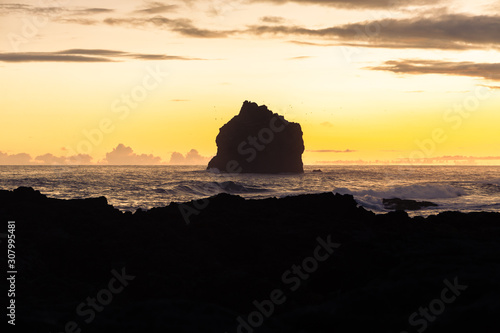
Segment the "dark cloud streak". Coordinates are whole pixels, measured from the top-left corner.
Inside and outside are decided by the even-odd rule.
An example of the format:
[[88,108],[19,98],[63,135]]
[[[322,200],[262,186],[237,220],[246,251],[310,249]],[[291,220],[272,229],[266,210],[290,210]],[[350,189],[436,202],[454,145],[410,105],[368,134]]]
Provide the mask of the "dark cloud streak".
[[281,5],[281,4],[294,3],[305,5],[319,5],[326,6],[349,9],[388,9],[415,6],[421,6],[439,3],[441,0],[252,0],[253,3],[263,2]]
[[16,13],[26,15],[47,16],[51,16],[64,14],[67,15],[84,16],[102,14],[108,14],[114,12],[114,10],[106,8],[72,8],[41,6],[36,6],[24,4],[12,4],[0,4],[0,15],[10,15]]
[[168,55],[158,54],[148,54],[130,53],[116,50],[94,49],[71,49],[55,52],[36,52],[14,53],[0,53],[0,61],[7,62],[112,62],[121,61],[125,58],[143,60],[207,60],[207,59]]
[[317,43],[304,41],[290,40],[292,41],[288,41],[288,43],[307,46],[314,46],[327,47],[336,46],[340,45],[337,43],[333,44],[331,43],[327,44],[323,43]]
[[[249,26],[246,32],[250,34],[259,35],[267,34],[305,36],[333,40],[339,45],[359,47],[394,48],[446,49],[459,50],[486,48],[500,48],[500,16],[473,16],[462,14],[447,15],[436,16],[436,17],[398,20],[394,19],[377,20],[318,29],[311,29],[300,26],[274,25],[257,25]],[[324,46],[328,45],[305,41],[291,41],[297,44]]]
[[265,16],[260,18],[260,21],[266,23],[278,24],[282,23],[286,21],[283,17],[273,16]]
[[[152,27],[177,33],[183,36],[195,38],[226,38],[239,35],[251,35],[255,36],[272,35],[298,37],[313,39],[304,41],[293,40],[292,43],[315,46],[329,46],[334,45],[350,47],[365,47],[369,48],[467,50],[476,49],[500,49],[500,16],[486,15],[450,14],[437,8],[434,12],[429,12],[422,17],[399,19],[389,18],[314,29],[303,26],[285,24],[286,19],[276,16],[266,16],[259,18],[261,23],[234,30],[219,30],[198,27],[193,21],[187,18],[169,18],[159,15],[152,16],[134,15],[127,17],[110,17],[100,20],[83,17],[68,18],[67,16],[58,18],[58,22],[88,25],[106,24],[112,26],[124,26],[136,28]],[[423,4],[431,1],[425,0],[415,2],[405,1],[394,2],[390,0],[293,0],[292,2],[308,4],[335,5],[341,4],[363,8],[365,6],[377,8],[387,6],[402,6]],[[55,12],[64,9],[64,14],[69,13],[90,15],[108,13],[114,10],[103,8],[66,9],[54,7],[37,7],[19,4],[0,4],[0,15],[9,12]],[[159,2],[148,2],[145,7],[134,12],[141,14],[155,14],[174,10],[177,5],[170,5]],[[284,0],[258,0],[279,4],[289,2]],[[324,43],[319,43],[315,41],[323,39]]]
[[111,25],[116,25],[137,27],[152,26],[169,30],[188,37],[205,38],[224,38],[237,31],[221,31],[206,29],[201,29],[195,26],[191,20],[183,18],[179,19],[171,19],[161,16],[157,16],[149,18],[108,18],[104,20],[104,23]]
[[404,59],[402,60],[393,60],[384,62],[381,66],[367,67],[366,69],[382,71],[389,71],[398,74],[408,74],[412,75],[431,74],[449,75],[460,76],[476,77],[494,81],[500,81],[500,63],[485,63],[463,62],[451,62],[435,60],[420,60]]
[[85,8],[83,9],[76,9],[70,10],[70,14],[75,15],[89,15],[104,14],[108,14],[114,12],[115,10],[107,8]]
[[64,10],[60,7],[38,7],[30,5],[24,4],[14,4],[0,4],[0,15],[9,15],[17,13],[27,15],[25,14],[32,15],[52,15],[61,13]]
[[0,61],[7,62],[110,62],[114,61],[107,58],[99,57],[95,57],[76,55],[69,55],[49,53],[39,52],[28,52],[26,53],[0,53]]
[[94,19],[80,18],[57,18],[57,22],[62,23],[76,24],[83,25],[95,25],[100,23],[100,21]]
[[134,11],[134,13],[141,14],[159,14],[167,12],[171,12],[175,11],[178,7],[178,5],[168,5],[161,2],[149,2],[144,6],[145,8]]
[[357,152],[357,150],[346,149],[344,150],[306,150],[306,152],[319,153],[350,153]]

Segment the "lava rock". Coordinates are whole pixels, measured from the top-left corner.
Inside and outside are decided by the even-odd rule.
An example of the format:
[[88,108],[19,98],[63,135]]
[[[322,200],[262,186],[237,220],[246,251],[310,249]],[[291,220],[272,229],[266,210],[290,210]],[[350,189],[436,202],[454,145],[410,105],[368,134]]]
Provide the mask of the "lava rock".
[[[91,332],[184,332],[189,333],[250,332],[256,317],[262,325],[253,332],[317,333],[322,332],[414,332],[423,325],[425,317],[419,309],[426,307],[434,320],[424,332],[499,332],[500,326],[498,321],[500,286],[500,213],[484,212],[469,213],[447,212],[427,217],[410,217],[403,211],[375,214],[359,206],[352,196],[332,192],[262,199],[247,199],[225,193],[208,198],[125,214],[109,205],[104,198],[65,200],[49,198],[29,187],[11,191],[0,190],[0,221],[15,221],[16,249],[16,300],[19,325],[27,332],[62,332],[74,322]],[[122,288],[113,271],[129,278]],[[462,286],[459,294],[453,294],[447,289],[450,284]],[[443,292],[450,301],[438,308]],[[7,257],[0,255],[0,264],[7,268]],[[280,304],[274,303],[272,295],[279,293]]]
[[245,101],[239,113],[221,128],[216,138],[216,143],[218,148],[216,156],[209,162],[207,169],[216,169],[220,172],[235,173],[303,173],[303,164],[301,155],[305,149],[300,124],[286,121],[284,117],[270,111],[265,105],[259,106],[254,102]]
[[386,209],[397,210],[419,210],[426,207],[438,206],[438,204],[432,202],[426,201],[419,201],[407,199],[393,198],[388,199],[384,198],[383,200],[383,204]]

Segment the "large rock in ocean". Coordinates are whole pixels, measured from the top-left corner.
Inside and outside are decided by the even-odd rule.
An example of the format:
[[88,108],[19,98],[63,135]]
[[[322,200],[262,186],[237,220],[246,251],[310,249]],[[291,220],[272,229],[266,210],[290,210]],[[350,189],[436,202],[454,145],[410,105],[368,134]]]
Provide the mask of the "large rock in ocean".
[[209,162],[207,169],[217,169],[221,172],[238,173],[303,173],[303,165],[301,156],[304,150],[304,146],[300,124],[286,121],[284,117],[270,111],[265,105],[259,106],[254,102],[245,101],[239,113],[223,126],[216,138],[216,143],[218,148],[216,156]]

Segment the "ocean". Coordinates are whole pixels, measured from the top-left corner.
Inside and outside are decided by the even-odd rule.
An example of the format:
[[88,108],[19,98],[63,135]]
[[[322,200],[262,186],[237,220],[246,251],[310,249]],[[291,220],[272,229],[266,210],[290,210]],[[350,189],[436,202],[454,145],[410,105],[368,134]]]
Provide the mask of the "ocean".
[[[251,174],[219,174],[206,171],[204,166],[0,166],[0,189],[12,190],[20,186],[32,187],[50,197],[65,199],[105,196],[110,204],[121,210],[134,211],[139,208],[146,209],[165,206],[172,202],[182,202],[207,197],[223,192],[239,195],[246,198],[263,198],[333,191],[342,194],[352,194],[361,206],[378,213],[387,211],[382,204],[382,198],[395,198],[431,201],[440,206],[407,212],[412,216],[419,215],[425,216],[449,210],[466,212],[481,211],[500,212],[500,166],[325,166],[305,166],[305,174],[285,174],[273,175]],[[312,172],[320,168],[323,172]]]

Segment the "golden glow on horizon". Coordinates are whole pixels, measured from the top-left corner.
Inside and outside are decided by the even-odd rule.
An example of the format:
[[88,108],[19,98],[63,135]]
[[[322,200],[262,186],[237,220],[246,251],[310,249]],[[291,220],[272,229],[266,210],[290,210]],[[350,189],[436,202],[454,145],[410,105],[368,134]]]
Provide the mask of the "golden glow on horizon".
[[[309,40],[302,37],[271,35],[256,36],[240,34],[225,38],[193,38],[149,26],[141,27],[67,23],[55,20],[19,48],[21,52],[53,52],[70,49],[103,49],[145,54],[160,54],[199,59],[150,61],[127,58],[114,58],[115,62],[0,62],[0,85],[4,93],[1,100],[0,152],[11,154],[27,153],[34,157],[48,153],[58,156],[69,155],[84,140],[90,141],[88,133],[95,133],[104,119],[110,129],[86,151],[96,164],[120,143],[132,147],[137,154],[152,154],[167,162],[174,151],[184,154],[194,148],[205,157],[216,153],[215,137],[219,128],[236,114],[244,100],[251,100],[302,125],[306,150],[303,161],[309,165],[321,161],[393,161],[410,156],[416,150],[422,151],[419,143],[431,140],[434,129],[441,129],[446,139],[435,143],[435,149],[425,151],[425,158],[454,155],[483,157],[499,155],[500,133],[496,125],[499,121],[500,90],[482,88],[480,100],[475,94],[482,85],[495,86],[495,82],[476,77],[444,75],[405,75],[366,69],[394,59],[438,59],[453,62],[493,63],[499,58],[496,50],[451,51],[447,50],[369,48],[351,48],[349,58],[341,46],[327,47],[290,43],[289,40]],[[188,16],[198,26],[223,31],[259,23],[259,18],[265,16],[284,16],[282,25],[305,26],[317,29],[383,17],[384,11],[347,10],[316,6],[256,4],[225,8],[224,14],[210,16],[202,10],[180,10],[168,17],[182,18]],[[117,13],[98,17],[116,16],[134,11],[137,7],[116,1],[104,4],[94,1],[95,6],[115,9]],[[20,32],[23,23],[19,15],[11,15],[0,24],[2,31]],[[122,97],[145,90],[145,97],[127,104]],[[481,8],[456,1],[456,6],[481,14]],[[0,42],[0,53],[12,52],[12,47],[6,38]],[[169,72],[158,81],[151,77],[151,71]],[[401,11],[394,14],[398,18],[411,17],[411,13]],[[89,7],[89,2],[76,1],[73,6]],[[331,41],[311,38],[311,43],[334,43]],[[448,111],[458,104],[470,110]],[[155,88],[144,90],[144,81]]]

